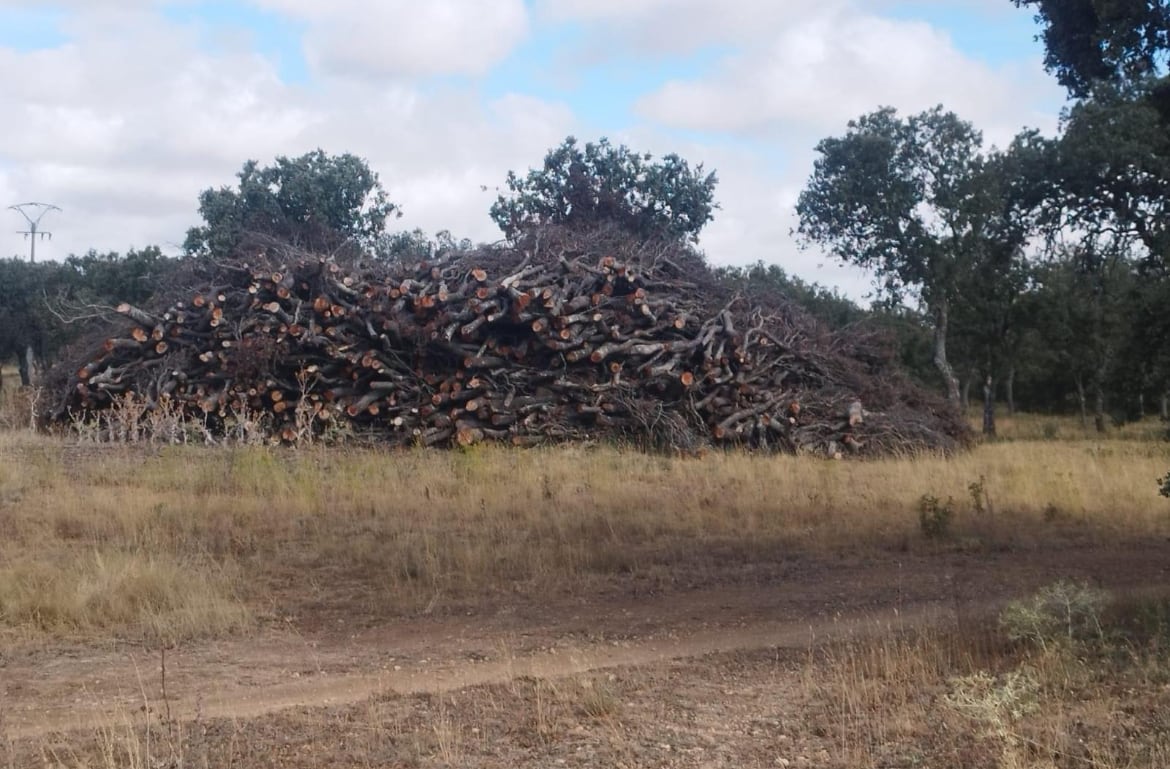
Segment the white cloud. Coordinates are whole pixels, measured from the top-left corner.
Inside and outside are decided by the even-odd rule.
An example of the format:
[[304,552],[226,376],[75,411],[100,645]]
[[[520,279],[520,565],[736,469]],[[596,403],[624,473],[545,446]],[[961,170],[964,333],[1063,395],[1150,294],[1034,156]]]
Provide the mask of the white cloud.
[[767,43],[724,58],[713,73],[694,79],[673,81],[643,99],[638,108],[645,116],[668,125],[695,130],[777,136],[838,130],[849,120],[882,105],[894,106],[906,113],[917,112],[941,103],[983,129],[992,140],[1002,144],[1024,125],[1044,121],[1046,130],[1055,127],[1054,114],[1040,114],[1037,105],[1058,104],[1062,94],[1043,74],[1039,66],[1012,64],[997,69],[958,52],[948,35],[924,22],[900,21],[848,12],[831,12],[782,28]]
[[585,60],[604,56],[615,48],[651,56],[684,54],[703,49],[751,46],[773,39],[778,32],[801,22],[853,8],[853,0],[820,0],[816,2],[780,2],[776,0],[738,0],[734,3],[714,0],[599,0],[536,0],[536,12],[539,18],[555,22],[577,22],[593,34],[580,52]]
[[448,74],[482,74],[502,59],[528,34],[528,16],[523,0],[385,0],[375,3],[358,0],[252,0],[258,5],[293,17],[307,23],[306,54],[313,65],[322,72],[372,78]]
[[[508,169],[537,163],[545,150],[572,130],[572,112],[566,107],[515,94],[485,105],[475,89],[421,90],[404,82],[376,83],[350,78],[321,80],[301,88],[283,83],[271,61],[248,51],[201,50],[197,30],[175,25],[154,14],[127,14],[114,25],[103,12],[70,17],[71,42],[58,48],[29,52],[0,49],[0,79],[12,86],[0,91],[0,114],[6,115],[6,141],[0,147],[0,191],[5,205],[24,200],[45,200],[64,209],[45,218],[55,237],[37,248],[40,257],[59,258],[93,248],[113,251],[157,242],[175,251],[187,228],[197,223],[197,197],[202,188],[231,184],[244,161],[252,157],[266,164],[279,154],[296,155],[320,147],[331,153],[351,152],[366,157],[406,216],[392,227],[452,230],[457,235],[494,241],[499,235],[487,212],[495,195],[480,188],[501,183]],[[14,231],[23,223],[15,213],[0,210],[12,226],[0,227],[0,257],[26,253],[28,247]]]

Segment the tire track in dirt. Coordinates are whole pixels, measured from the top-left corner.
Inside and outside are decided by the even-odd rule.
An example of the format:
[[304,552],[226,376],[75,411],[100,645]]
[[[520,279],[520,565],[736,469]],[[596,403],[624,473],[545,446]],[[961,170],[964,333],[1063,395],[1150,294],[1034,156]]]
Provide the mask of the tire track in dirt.
[[596,595],[559,604],[535,601],[519,608],[500,604],[473,617],[416,618],[351,632],[321,630],[304,636],[286,629],[250,638],[200,644],[166,653],[83,649],[0,659],[0,740],[28,740],[81,729],[122,729],[165,714],[173,720],[248,719],[291,708],[324,708],[358,703],[376,695],[438,693],[525,677],[550,679],[608,668],[639,666],[715,653],[764,648],[806,649],[828,642],[893,630],[980,623],[1006,601],[1057,579],[1083,580],[1129,593],[1170,588],[1170,543],[1159,542],[1131,548],[1095,547],[1032,553],[961,554],[847,562],[798,562],[780,578],[761,584],[725,584],[649,596],[608,598]]
[[739,627],[687,632],[673,631],[662,637],[591,643],[565,643],[530,654],[493,659],[435,663],[423,662],[370,673],[328,674],[294,678],[286,682],[254,687],[210,686],[194,695],[186,691],[181,699],[160,700],[161,694],[146,696],[145,687],[134,701],[133,695],[87,700],[83,695],[67,706],[7,710],[3,723],[8,740],[23,740],[76,730],[116,728],[142,722],[144,712],[167,713],[172,720],[249,719],[292,708],[321,708],[354,704],[379,695],[437,694],[475,686],[507,682],[516,678],[556,679],[602,669],[647,665],[674,659],[700,657],[708,654],[762,648],[809,648],[821,643],[871,635],[892,629],[924,628],[948,620],[948,609],[938,606],[924,606],[905,611],[889,610],[808,622],[763,622]]

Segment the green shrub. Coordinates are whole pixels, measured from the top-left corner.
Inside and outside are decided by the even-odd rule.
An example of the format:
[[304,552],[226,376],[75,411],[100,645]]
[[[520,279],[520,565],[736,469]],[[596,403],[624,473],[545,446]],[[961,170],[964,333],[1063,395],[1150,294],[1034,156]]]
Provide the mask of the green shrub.
[[954,518],[954,499],[949,497],[945,503],[941,502],[938,498],[932,495],[923,495],[919,501],[919,517],[920,529],[926,538],[937,539],[948,535]]
[[1102,639],[1101,613],[1111,598],[1106,592],[1083,584],[1078,585],[1062,581],[1040,589],[1032,598],[1011,602],[1000,615],[1000,623],[1010,640],[1031,643],[1045,650],[1058,642],[1075,643]]
[[990,515],[993,511],[990,495],[987,489],[987,484],[986,477],[981,475],[978,480],[968,484],[968,490],[974,511],[980,515]]

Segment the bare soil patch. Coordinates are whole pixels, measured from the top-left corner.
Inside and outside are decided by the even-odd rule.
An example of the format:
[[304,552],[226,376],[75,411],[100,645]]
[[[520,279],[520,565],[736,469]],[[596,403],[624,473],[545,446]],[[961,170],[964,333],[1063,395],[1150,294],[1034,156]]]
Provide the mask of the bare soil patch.
[[[392,765],[535,766],[770,766],[801,760],[823,767],[845,759],[840,736],[797,718],[802,671],[825,643],[925,627],[982,633],[1002,603],[1060,579],[1083,581],[1125,594],[1170,586],[1170,541],[992,552],[778,558],[768,566],[744,567],[720,580],[664,588],[615,578],[589,594],[496,596],[473,605],[390,619],[351,603],[294,618],[277,618],[248,638],[188,643],[165,651],[133,645],[10,647],[0,655],[0,757],[13,766],[105,766],[101,744],[141,745],[142,725],[154,724],[157,752],[169,748],[173,765],[310,766]],[[177,754],[202,757],[198,763],[174,763]]]

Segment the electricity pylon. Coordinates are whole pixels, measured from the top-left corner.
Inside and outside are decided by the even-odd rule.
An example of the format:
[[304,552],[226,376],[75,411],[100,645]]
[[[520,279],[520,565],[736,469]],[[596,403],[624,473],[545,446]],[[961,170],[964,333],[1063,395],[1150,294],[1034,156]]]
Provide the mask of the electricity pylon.
[[[50,211],[62,211],[59,207],[51,204],[35,202],[30,202],[9,206],[9,208],[18,212],[29,222],[29,229],[16,232],[25,236],[30,242],[30,262],[35,262],[36,244],[38,237],[52,239],[52,232],[39,230],[38,226],[44,215]],[[35,218],[24,210],[30,207],[36,213]]]

